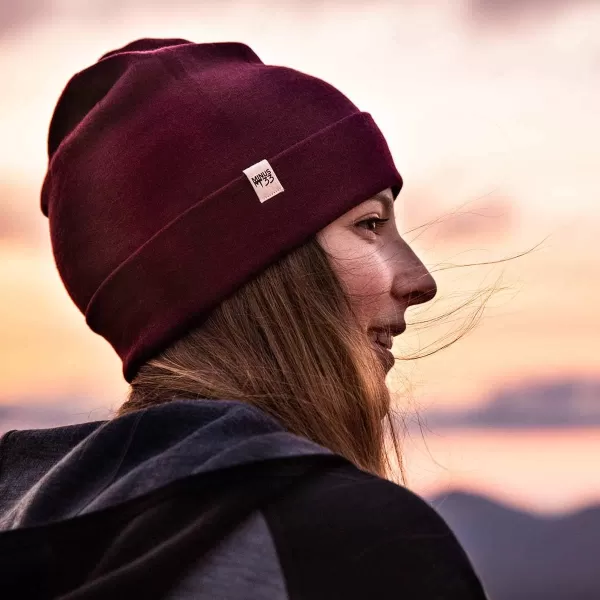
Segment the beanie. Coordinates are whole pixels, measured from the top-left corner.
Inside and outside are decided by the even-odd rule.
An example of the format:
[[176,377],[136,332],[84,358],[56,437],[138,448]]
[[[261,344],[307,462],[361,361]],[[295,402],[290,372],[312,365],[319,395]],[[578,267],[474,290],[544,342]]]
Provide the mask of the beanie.
[[48,217],[53,252],[60,278],[91,329],[106,339],[122,359],[124,378],[130,383],[141,365],[192,329],[201,325],[218,304],[266,268],[353,207],[391,186],[395,198],[402,184],[386,142],[370,114],[360,111],[347,97],[326,82],[293,69],[264,64],[248,46],[240,43],[193,43],[183,39],[140,39],[103,55],[96,63],[73,76],[60,95],[49,126],[48,145],[49,165],[41,190],[41,211]]

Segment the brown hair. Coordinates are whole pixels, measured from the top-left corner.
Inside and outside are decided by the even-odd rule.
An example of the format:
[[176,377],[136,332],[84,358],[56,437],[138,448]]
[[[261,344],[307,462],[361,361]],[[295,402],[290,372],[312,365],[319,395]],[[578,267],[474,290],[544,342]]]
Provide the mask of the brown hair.
[[366,333],[360,330],[349,300],[333,270],[328,257],[317,240],[313,239],[268,268],[216,308],[202,326],[192,331],[142,367],[132,382],[127,399],[118,414],[179,398],[227,399],[248,402],[277,419],[290,432],[303,436],[345,457],[361,468],[380,475],[390,475],[391,469],[384,447],[386,435],[390,433],[398,464],[402,468],[393,422],[390,416],[390,397],[385,382],[385,373],[369,344]]

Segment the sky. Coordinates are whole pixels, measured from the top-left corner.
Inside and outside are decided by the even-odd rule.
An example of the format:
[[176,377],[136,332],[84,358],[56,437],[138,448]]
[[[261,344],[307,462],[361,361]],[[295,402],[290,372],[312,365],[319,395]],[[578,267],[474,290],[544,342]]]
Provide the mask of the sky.
[[[401,401],[407,387],[419,406],[469,406],[483,401],[494,389],[520,381],[599,376],[600,290],[600,185],[598,181],[600,117],[600,2],[563,0],[446,0],[358,2],[309,1],[295,2],[207,2],[119,0],[0,2],[0,181],[0,383],[0,403],[52,403],[73,398],[87,406],[118,406],[126,391],[119,361],[108,344],[90,331],[64,289],[53,265],[46,220],[39,209],[39,191],[47,164],[46,139],[49,121],[60,93],[71,75],[95,62],[101,54],[140,37],[183,37],[195,42],[233,40],[248,43],[266,63],[286,65],[323,78],[342,90],[363,110],[370,111],[386,137],[405,183],[398,208],[400,228],[439,280],[438,300],[409,314],[408,322],[424,321],[470,300],[468,307],[436,326],[413,325],[394,347],[403,358],[428,348],[464,325],[489,287],[496,288],[477,328],[450,348],[418,361],[401,361],[390,380]],[[489,263],[475,267],[460,266],[479,262]]]

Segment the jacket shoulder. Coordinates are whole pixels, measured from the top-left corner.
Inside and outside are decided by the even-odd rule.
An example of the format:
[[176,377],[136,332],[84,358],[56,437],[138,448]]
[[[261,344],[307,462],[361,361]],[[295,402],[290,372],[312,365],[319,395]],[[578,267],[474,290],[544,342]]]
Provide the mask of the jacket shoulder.
[[298,598],[323,599],[337,597],[348,599],[359,598],[409,598],[449,600],[485,600],[485,595],[480,582],[464,550],[442,517],[424,500],[404,487],[364,472],[350,465],[344,465],[313,479],[264,510],[278,553],[287,584],[290,600]]

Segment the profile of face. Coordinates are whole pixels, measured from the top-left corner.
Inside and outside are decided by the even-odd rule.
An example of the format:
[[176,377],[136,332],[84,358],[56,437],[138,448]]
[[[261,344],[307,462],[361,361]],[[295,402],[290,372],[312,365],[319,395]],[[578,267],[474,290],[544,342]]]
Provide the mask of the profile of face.
[[395,216],[392,189],[386,189],[352,209],[320,231],[317,236],[319,243],[328,254],[335,272],[347,293],[360,325],[369,338],[386,371],[390,370],[395,363],[391,351],[394,336],[402,334],[406,328],[405,313],[410,306],[427,302],[434,298],[438,289],[431,274],[398,232]]

